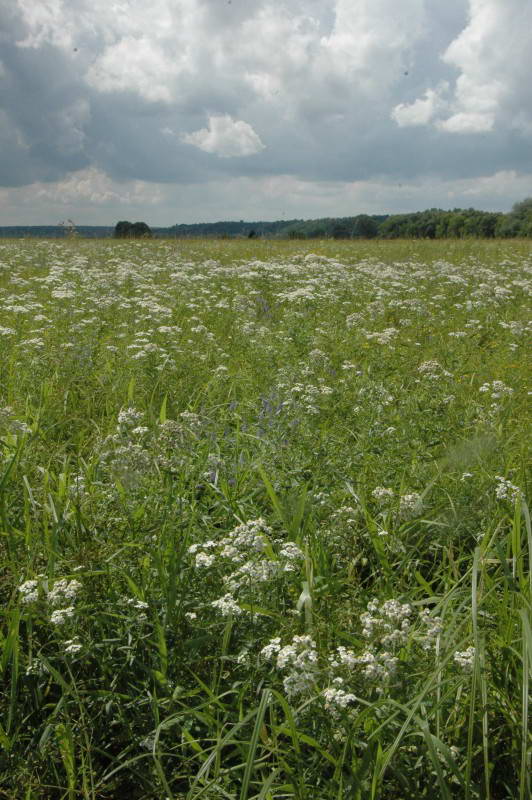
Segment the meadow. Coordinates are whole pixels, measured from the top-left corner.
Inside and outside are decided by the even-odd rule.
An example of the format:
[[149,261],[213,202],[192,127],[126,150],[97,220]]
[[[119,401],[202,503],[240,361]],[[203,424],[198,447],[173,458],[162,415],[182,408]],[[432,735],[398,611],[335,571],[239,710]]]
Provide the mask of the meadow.
[[530,795],[529,677],[532,657],[530,552],[530,361],[532,254],[530,242],[148,241],[5,241],[0,244],[0,664],[0,799],[131,800],[526,800]]

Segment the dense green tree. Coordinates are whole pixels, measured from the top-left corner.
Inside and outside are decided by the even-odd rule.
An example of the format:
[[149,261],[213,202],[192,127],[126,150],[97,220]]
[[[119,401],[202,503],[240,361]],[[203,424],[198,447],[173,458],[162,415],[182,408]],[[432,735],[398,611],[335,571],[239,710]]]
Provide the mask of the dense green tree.
[[125,220],[121,220],[116,224],[114,232],[114,238],[124,238],[128,237],[131,227],[131,223]]
[[152,232],[148,225],[144,222],[137,222],[133,223],[123,220],[118,222],[113,233],[115,238],[152,238]]
[[331,232],[332,237],[336,239],[347,239],[351,237],[351,231],[348,225],[344,222],[339,221],[333,225]]
[[365,214],[361,214],[354,218],[352,230],[352,236],[355,238],[374,238],[378,235],[379,227],[378,223],[375,218],[372,217]]
[[129,235],[135,238],[152,238],[152,232],[148,225],[144,222],[136,222],[131,225],[130,233]]

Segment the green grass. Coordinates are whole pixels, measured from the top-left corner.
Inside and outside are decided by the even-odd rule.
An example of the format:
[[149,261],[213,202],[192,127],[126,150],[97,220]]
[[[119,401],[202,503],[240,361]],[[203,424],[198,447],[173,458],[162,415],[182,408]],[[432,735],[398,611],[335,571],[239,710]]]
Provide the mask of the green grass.
[[297,242],[200,240],[187,242],[7,241],[0,244],[0,545],[2,612],[0,620],[0,798],[231,800],[405,800],[419,799],[524,800],[530,796],[529,674],[532,663],[529,488],[531,250],[528,242]]

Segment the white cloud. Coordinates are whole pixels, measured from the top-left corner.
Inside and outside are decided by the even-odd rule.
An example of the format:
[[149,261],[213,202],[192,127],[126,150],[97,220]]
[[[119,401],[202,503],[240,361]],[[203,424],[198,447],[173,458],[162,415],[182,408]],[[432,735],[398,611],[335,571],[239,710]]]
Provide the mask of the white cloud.
[[410,104],[398,104],[393,110],[391,116],[397,123],[401,127],[419,126],[426,125],[432,120],[441,109],[446,107],[447,103],[442,97],[448,89],[448,82],[443,82],[437,90],[430,89],[426,90],[423,98],[418,99],[414,102]]
[[101,92],[115,91],[122,92],[135,91],[148,101],[170,103],[173,98],[170,84],[179,73],[179,64],[170,62],[153,41],[146,37],[126,37],[108,47],[103,54],[89,69],[86,76],[87,82],[94,88]]
[[469,0],[469,21],[462,31],[449,45],[442,55],[442,62],[459,71],[446,109],[444,105],[430,113],[428,103],[430,88],[425,94],[425,100],[418,100],[409,106],[401,105],[395,107],[392,116],[399,125],[433,124],[441,130],[452,133],[471,134],[493,131],[497,125],[529,132],[532,122],[532,96],[529,77],[532,66],[530,35],[532,28],[532,3],[528,0]]
[[232,119],[230,115],[210,115],[208,127],[183,136],[183,141],[197,147],[202,150],[225,158],[229,157],[250,156],[263,150],[265,146],[250,124],[244,121]]
[[440,129],[452,133],[462,133],[466,134],[475,133],[487,132],[492,130],[495,122],[494,114],[483,112],[459,112],[444,120],[440,120],[436,122],[436,126]]
[[320,41],[329,62],[329,68],[348,81],[357,81],[364,89],[381,91],[397,81],[410,60],[412,46],[422,36],[426,21],[424,0],[404,0],[400,3],[395,0],[338,0],[335,4],[335,23],[331,34]]
[[45,44],[51,44],[58,47],[67,48],[72,47],[73,36],[77,26],[75,16],[68,13],[68,7],[63,0],[45,0],[45,2],[34,2],[34,0],[18,0],[18,6],[27,29],[26,36],[17,42],[19,47],[28,48],[38,48]]
[[161,201],[161,192],[159,187],[155,184],[139,181],[126,181],[122,183],[114,181],[99,169],[91,167],[71,174],[63,180],[51,183],[36,183],[31,186],[31,193],[24,193],[23,197],[25,202],[31,203],[38,201],[56,206],[71,207],[77,205],[85,205],[107,207],[115,205],[155,205]]
[[12,190],[0,190],[0,202],[3,224],[56,224],[59,219],[72,218],[78,224],[114,225],[121,218],[142,219],[151,225],[169,225],[179,222],[215,221],[220,219],[220,207],[225,219],[283,219],[408,212],[427,207],[427,197],[432,206],[441,208],[470,207],[508,211],[515,201],[530,195],[532,186],[532,174],[519,174],[514,170],[500,171],[480,177],[459,180],[419,179],[398,184],[383,180],[354,181],[310,181],[287,175],[255,179],[241,177],[175,186],[140,182],[115,182],[97,170],[85,170],[65,180],[50,184],[38,183]]

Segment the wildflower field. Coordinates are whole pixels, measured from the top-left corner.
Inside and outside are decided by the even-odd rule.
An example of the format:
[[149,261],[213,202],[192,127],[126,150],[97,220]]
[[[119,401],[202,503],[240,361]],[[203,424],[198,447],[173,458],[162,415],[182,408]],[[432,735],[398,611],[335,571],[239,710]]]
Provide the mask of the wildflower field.
[[530,797],[529,677],[532,660],[530,564],[532,532],[526,499],[530,489],[530,307],[532,260],[530,242],[501,242],[42,241],[12,241],[0,243],[0,567],[1,571],[0,798],[122,800],[418,800],[526,800]]

